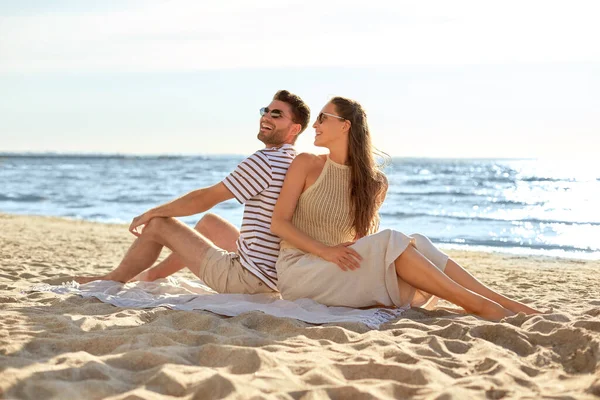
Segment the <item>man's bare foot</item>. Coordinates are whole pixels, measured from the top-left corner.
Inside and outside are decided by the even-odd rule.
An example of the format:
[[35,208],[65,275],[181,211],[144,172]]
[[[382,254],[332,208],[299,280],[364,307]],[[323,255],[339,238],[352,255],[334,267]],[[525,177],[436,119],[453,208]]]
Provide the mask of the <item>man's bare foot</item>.
[[99,280],[103,280],[106,278],[103,276],[79,276],[73,278],[74,281],[80,284],[85,284],[94,281]]
[[132,282],[138,281],[142,282],[151,282],[155,280],[151,275],[150,270],[146,270],[137,275],[128,282]]

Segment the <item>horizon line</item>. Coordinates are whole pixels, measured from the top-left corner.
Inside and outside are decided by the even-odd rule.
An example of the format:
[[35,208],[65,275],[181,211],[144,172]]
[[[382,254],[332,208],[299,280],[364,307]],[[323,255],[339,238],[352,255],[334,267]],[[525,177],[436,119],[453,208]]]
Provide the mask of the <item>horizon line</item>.
[[[91,158],[98,158],[102,157],[109,158],[172,158],[217,157],[246,157],[253,153],[197,153],[193,154],[185,153],[137,153],[115,152],[71,152],[49,151],[45,152],[29,151],[24,152],[14,151],[0,152],[0,157],[46,157],[50,158],[54,157]],[[464,157],[450,156],[414,156],[388,155],[393,159],[434,159],[457,160],[536,160],[545,159],[545,157],[526,157],[486,156],[479,157],[471,156]],[[376,158],[379,155],[375,154]]]

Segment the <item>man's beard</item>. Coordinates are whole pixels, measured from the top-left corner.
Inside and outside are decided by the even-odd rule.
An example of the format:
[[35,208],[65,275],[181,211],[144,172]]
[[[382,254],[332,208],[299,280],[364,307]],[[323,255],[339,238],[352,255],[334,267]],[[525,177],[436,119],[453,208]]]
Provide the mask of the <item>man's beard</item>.
[[282,129],[278,129],[270,133],[266,133],[259,131],[258,136],[257,134],[258,139],[266,145],[281,145],[285,143],[285,134]]

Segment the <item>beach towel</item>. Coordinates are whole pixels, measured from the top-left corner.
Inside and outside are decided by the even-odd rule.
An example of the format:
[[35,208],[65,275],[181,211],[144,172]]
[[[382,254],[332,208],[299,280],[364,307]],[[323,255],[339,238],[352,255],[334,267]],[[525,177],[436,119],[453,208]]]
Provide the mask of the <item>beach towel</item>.
[[407,308],[384,308],[356,309],[344,307],[329,307],[318,303],[310,299],[300,299],[293,301],[283,300],[279,293],[247,295],[243,294],[218,294],[201,282],[169,277],[151,282],[131,282],[125,284],[113,281],[95,281],[85,284],[79,284],[73,281],[58,285],[40,284],[34,286],[27,291],[53,292],[59,294],[74,294],[87,298],[93,297],[103,302],[126,308],[150,308],[163,307],[184,311],[203,310],[226,316],[236,316],[246,312],[259,311],[278,317],[287,317],[314,324],[349,322],[360,322],[373,329],[377,329],[380,325],[400,316]]

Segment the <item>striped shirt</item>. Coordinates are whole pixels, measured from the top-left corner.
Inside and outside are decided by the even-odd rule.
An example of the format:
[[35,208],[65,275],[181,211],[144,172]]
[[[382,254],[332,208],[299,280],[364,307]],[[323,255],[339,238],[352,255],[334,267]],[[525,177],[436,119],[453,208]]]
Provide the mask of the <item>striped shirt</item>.
[[290,144],[285,144],[280,147],[263,149],[256,152],[241,162],[233,172],[224,179],[223,183],[241,204],[245,204],[242,224],[237,246],[241,264],[273,290],[277,290],[277,276],[275,266],[279,253],[281,239],[270,231],[271,220],[275,205],[280,193],[286,173],[296,154],[295,149]]

